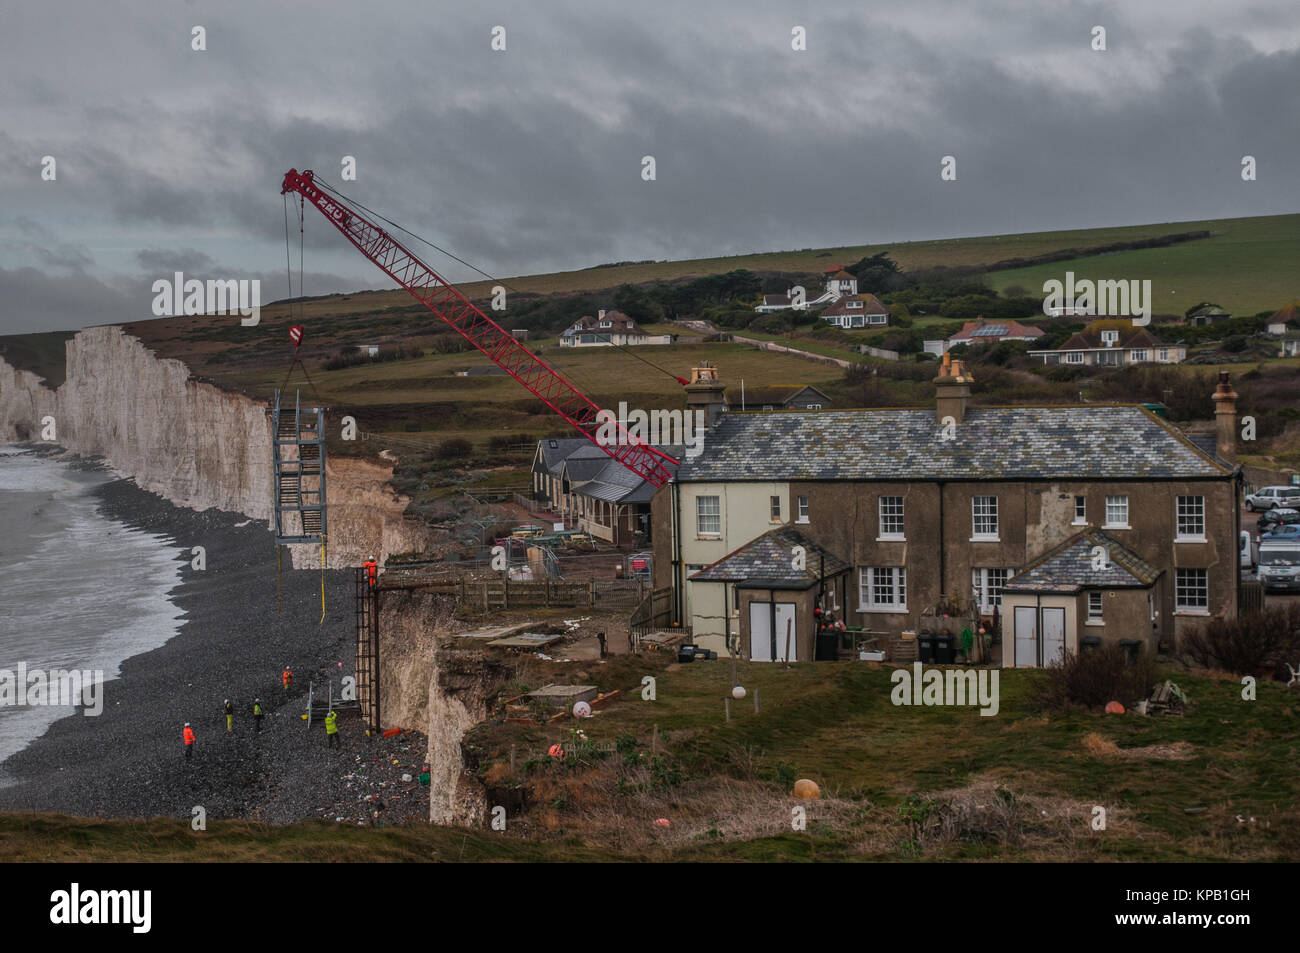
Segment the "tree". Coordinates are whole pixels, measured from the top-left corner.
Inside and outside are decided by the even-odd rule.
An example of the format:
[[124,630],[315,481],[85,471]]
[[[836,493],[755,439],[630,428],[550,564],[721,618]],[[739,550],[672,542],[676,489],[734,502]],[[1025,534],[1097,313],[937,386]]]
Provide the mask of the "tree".
[[640,324],[649,324],[661,320],[664,314],[662,306],[647,294],[643,288],[626,283],[615,292],[613,300],[614,307]]
[[901,270],[885,251],[870,257],[865,257],[845,269],[857,278],[860,291],[871,289],[879,291],[895,290],[903,286],[903,282],[898,280]]

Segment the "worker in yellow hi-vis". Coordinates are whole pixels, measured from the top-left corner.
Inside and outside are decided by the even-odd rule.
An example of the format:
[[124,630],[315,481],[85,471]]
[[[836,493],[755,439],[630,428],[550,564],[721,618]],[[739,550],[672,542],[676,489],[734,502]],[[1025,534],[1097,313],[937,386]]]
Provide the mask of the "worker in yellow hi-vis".
[[325,722],[328,742],[327,743],[328,747],[341,747],[341,742],[338,735],[337,716],[333,709],[326,714]]
[[230,699],[226,699],[225,702],[224,708],[227,726],[227,733],[232,733],[233,729],[233,723],[234,709]]

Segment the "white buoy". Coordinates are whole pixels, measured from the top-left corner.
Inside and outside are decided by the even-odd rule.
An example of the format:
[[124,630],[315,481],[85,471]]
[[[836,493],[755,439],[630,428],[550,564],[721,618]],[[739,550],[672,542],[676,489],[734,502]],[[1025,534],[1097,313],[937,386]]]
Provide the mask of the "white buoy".
[[574,717],[581,718],[586,718],[591,716],[592,712],[591,708],[588,702],[580,700],[574,704],[572,711]]
[[732,692],[732,698],[739,700],[745,698],[747,693],[745,687],[738,685],[733,687]]

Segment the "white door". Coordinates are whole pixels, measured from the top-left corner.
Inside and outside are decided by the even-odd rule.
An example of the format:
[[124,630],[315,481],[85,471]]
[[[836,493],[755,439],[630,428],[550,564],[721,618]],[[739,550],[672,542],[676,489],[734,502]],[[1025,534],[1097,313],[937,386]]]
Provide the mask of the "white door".
[[777,603],[775,607],[776,611],[776,629],[777,645],[775,661],[797,661],[797,631],[794,623],[795,607],[794,603]]
[[[795,623],[795,603],[759,603],[750,603],[750,660],[755,661],[782,661],[786,660],[787,636],[789,645],[789,661],[797,661],[797,633]],[[775,626],[773,626],[773,609],[775,609]]]
[[1043,666],[1059,665],[1063,659],[1065,648],[1065,608],[1043,608],[1042,615]]
[[1017,606],[1014,611],[1015,667],[1037,667],[1037,612],[1035,607],[1029,606],[1025,607]]
[[750,647],[749,656],[752,661],[771,661],[773,657],[773,651],[771,641],[771,609],[769,604],[763,603],[751,602],[749,610],[750,618]]

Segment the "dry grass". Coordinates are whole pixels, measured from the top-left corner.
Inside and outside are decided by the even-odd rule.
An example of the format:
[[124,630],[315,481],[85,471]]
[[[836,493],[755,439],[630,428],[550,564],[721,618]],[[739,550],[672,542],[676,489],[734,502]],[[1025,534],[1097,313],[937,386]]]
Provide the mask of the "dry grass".
[[1112,741],[1092,731],[1081,739],[1080,745],[1090,757],[1115,760],[1167,760],[1174,761],[1189,760],[1195,757],[1195,749],[1189,742],[1183,741],[1121,749]]

